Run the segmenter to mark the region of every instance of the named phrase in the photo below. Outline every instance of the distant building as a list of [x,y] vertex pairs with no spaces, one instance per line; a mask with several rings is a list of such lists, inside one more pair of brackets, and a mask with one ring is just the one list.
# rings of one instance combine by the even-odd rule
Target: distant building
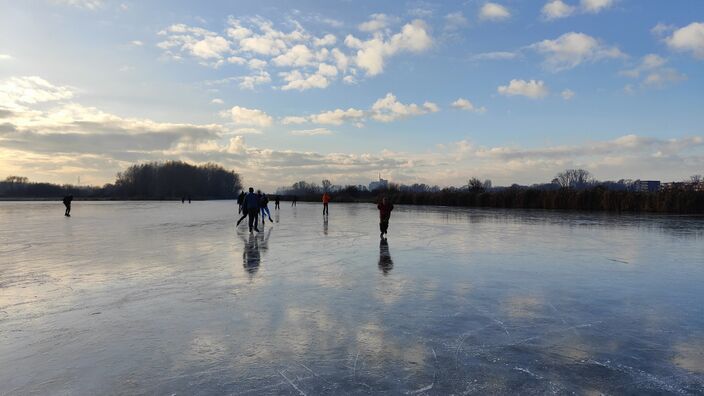
[[374,181],[369,184],[369,191],[372,191],[380,189],[388,189],[388,180],[380,178],[379,176],[379,181]]
[[704,182],[671,182],[669,183],[664,183],[662,186],[662,190],[669,191],[675,191],[673,190],[682,191],[700,191],[704,192]]
[[656,192],[660,190],[661,185],[660,181],[647,181],[639,180],[634,183],[634,190],[640,192]]

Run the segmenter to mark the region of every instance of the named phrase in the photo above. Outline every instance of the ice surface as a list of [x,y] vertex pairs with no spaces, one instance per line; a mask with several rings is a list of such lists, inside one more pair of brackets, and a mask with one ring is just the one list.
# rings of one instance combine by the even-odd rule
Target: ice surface
[[329,221],[323,221],[321,205],[301,203],[294,209],[285,201],[261,233],[250,235],[244,226],[234,229],[236,209],[234,202],[74,202],[71,218],[64,218],[61,202],[0,203],[0,394],[342,394],[351,393],[432,394],[599,394],[691,394],[704,393],[704,218],[411,207],[398,206],[391,217],[388,243],[379,243],[377,211],[373,205],[331,203]]

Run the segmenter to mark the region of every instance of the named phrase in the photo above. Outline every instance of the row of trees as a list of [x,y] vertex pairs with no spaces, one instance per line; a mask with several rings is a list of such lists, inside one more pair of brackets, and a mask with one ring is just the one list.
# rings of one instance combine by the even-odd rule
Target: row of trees
[[[296,195],[301,200],[318,202],[323,191],[332,191],[334,202],[375,202],[383,195],[400,204],[508,208],[583,210],[629,211],[686,213],[704,213],[704,192],[690,189],[678,189],[655,192],[640,192],[637,188],[637,181],[625,180],[601,182],[595,179],[588,171],[581,169],[570,169],[560,173],[549,183],[527,186],[493,187],[491,180],[481,180],[477,178],[470,178],[465,186],[442,188],[420,184],[408,186],[389,183],[387,188],[370,191],[364,186],[335,186],[328,182],[322,185],[332,186],[332,190],[324,188],[320,185],[300,181],[287,188],[280,188],[278,192],[285,195]],[[691,177],[691,181],[701,181],[701,178]]]
[[218,165],[210,163],[200,166],[196,166],[178,161],[159,163],[155,162],[131,166],[123,172],[118,173],[114,187],[116,195],[132,198],[156,198],[161,199],[178,198],[186,196],[191,196],[201,198],[234,198],[241,188],[240,177],[236,172],[228,171]]
[[59,185],[47,183],[31,183],[26,177],[10,176],[0,183],[0,197],[13,198],[53,198],[71,194],[77,197],[123,199],[179,199],[183,197],[191,197],[195,199],[226,199],[236,197],[241,188],[240,178],[238,174],[213,163],[197,166],[178,161],[170,161],[163,163],[156,162],[134,165],[119,173],[114,184],[107,184],[102,187]]

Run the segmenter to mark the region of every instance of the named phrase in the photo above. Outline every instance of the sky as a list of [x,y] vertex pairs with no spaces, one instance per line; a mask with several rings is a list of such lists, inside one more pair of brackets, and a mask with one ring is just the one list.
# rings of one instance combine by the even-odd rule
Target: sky
[[13,174],[40,181],[102,185],[132,164],[149,161],[181,160],[193,163],[215,162],[239,173],[245,184],[269,190],[299,181],[366,184],[380,176],[402,184],[463,185],[471,177],[492,180],[494,185],[545,183],[565,168],[585,168],[600,180],[634,179],[672,181],[704,172],[704,2],[700,0],[657,0],[335,1],[218,1],[0,0],[0,179]]

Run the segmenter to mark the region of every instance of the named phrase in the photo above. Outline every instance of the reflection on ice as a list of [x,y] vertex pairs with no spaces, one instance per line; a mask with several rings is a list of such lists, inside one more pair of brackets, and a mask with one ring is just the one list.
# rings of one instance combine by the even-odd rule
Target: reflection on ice
[[320,227],[320,204],[282,205],[262,232],[250,234],[245,226],[235,227],[236,205],[232,202],[159,203],[155,202],[74,202],[71,218],[64,218],[61,203],[51,203],[2,203],[0,210],[0,394],[115,394],[335,394],[358,393],[423,394],[591,394],[704,393],[704,313],[702,309],[704,272],[704,221],[700,218],[680,217],[407,207],[395,208],[388,241],[378,237],[378,210],[372,205],[335,205]]
[[378,265],[380,269],[384,275],[388,275],[393,268],[393,261],[390,254],[389,249],[388,240],[385,238],[381,238],[380,242],[379,251],[379,258]]
[[272,228],[268,228],[267,230],[262,229],[262,232],[252,233],[246,233],[240,229],[237,230],[238,237],[244,242],[244,246],[242,250],[243,263],[243,267],[250,277],[251,280],[257,272],[261,263],[262,255],[267,252],[269,238],[271,234]]

